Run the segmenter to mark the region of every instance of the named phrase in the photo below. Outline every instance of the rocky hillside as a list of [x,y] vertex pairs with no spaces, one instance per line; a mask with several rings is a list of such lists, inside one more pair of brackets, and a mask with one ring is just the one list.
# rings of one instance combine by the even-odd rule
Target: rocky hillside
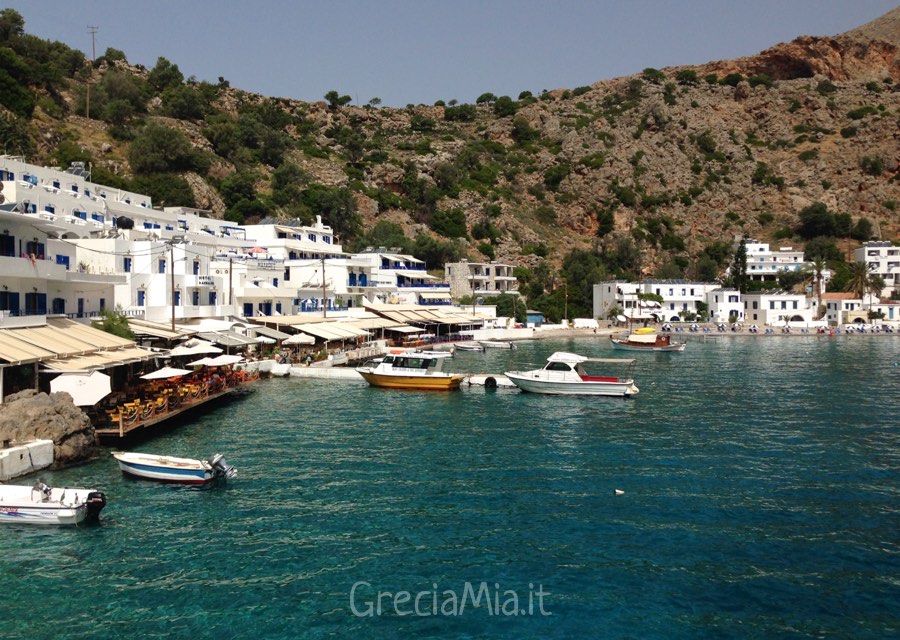
[[820,202],[831,212],[870,222],[855,238],[900,239],[900,56],[900,8],[874,22],[836,37],[801,37],[751,57],[687,67],[657,69],[588,86],[515,97],[483,95],[473,104],[439,104],[398,109],[350,105],[350,98],[333,91],[323,102],[311,103],[253,95],[227,85],[185,80],[176,66],[163,58],[150,70],[128,64],[124,53],[109,49],[103,57],[50,85],[28,85],[37,98],[30,114],[7,105],[6,121],[27,124],[28,140],[17,139],[0,117],[0,134],[8,149],[16,140],[31,161],[63,165],[72,160],[91,161],[96,181],[114,181],[152,194],[157,204],[192,204],[236,221],[296,218],[306,222],[319,213],[340,232],[346,247],[400,242],[398,224],[411,251],[427,252],[436,242],[476,260],[493,258],[553,274],[573,248],[615,258],[606,262],[607,273],[697,276],[700,257],[713,255],[723,267],[722,249],[738,234],[795,246],[801,210]]

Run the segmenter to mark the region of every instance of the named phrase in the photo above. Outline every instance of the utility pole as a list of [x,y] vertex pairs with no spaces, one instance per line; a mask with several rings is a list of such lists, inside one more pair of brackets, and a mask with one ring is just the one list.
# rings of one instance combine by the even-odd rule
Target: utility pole
[[324,254],[321,259],[322,273],[323,302],[323,318],[327,318],[327,285],[325,277],[325,259]]
[[567,286],[567,281],[564,281],[564,319],[567,325],[568,325],[567,303],[568,299]]
[[175,332],[175,286],[174,261],[174,242],[169,242],[170,254],[170,269],[171,291],[171,328],[172,332]]
[[228,299],[228,304],[232,306],[232,315],[234,315],[233,302],[232,271],[233,273],[233,258],[229,258],[229,265],[228,276],[229,274],[228,283],[228,290],[229,294]]
[[88,30],[91,36],[92,42],[92,55],[89,76],[86,82],[86,118],[90,120],[90,97],[91,79],[93,63],[96,58],[95,41],[95,35],[98,30],[98,26],[89,25]]

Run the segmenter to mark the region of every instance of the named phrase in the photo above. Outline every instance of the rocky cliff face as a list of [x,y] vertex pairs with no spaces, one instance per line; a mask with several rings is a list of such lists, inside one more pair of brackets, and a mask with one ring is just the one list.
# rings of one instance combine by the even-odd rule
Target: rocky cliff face
[[68,393],[47,394],[27,390],[8,396],[4,400],[3,409],[0,413],[0,441],[8,440],[22,443],[37,439],[45,439],[54,441],[54,467],[61,467],[86,461],[97,454],[97,447],[95,442],[94,429],[86,415],[76,407]]
[[[818,201],[855,219],[868,218],[878,239],[900,238],[900,172],[900,8],[864,27],[835,37],[801,37],[747,58],[645,72],[572,90],[547,92],[538,97],[520,96],[511,111],[498,109],[499,100],[472,106],[469,118],[454,118],[444,106],[412,106],[402,109],[341,106],[266,98],[227,88],[219,90],[213,106],[235,122],[248,107],[282,112],[289,123],[277,125],[290,143],[284,161],[300,168],[310,183],[352,188],[367,228],[384,219],[401,224],[410,238],[431,226],[436,213],[461,209],[467,223],[469,257],[483,260],[475,227],[489,223],[497,232],[490,242],[498,260],[531,266],[545,260],[555,265],[570,249],[612,245],[624,238],[634,239],[642,250],[645,276],[672,260],[688,265],[710,242],[729,242],[741,234],[772,241],[790,238],[801,208]],[[196,149],[213,158],[207,175],[184,174],[198,204],[221,216],[227,207],[215,185],[235,172],[252,170],[258,191],[264,195],[271,189],[274,168],[263,164],[247,168],[218,155],[204,123],[163,118],[156,99],[147,117],[182,131]],[[100,163],[128,176],[123,145],[95,123],[83,128],[83,119],[67,118],[64,125]],[[118,63],[118,68],[146,76],[146,71]],[[276,208],[271,213],[290,216],[289,208]],[[539,258],[535,246],[547,248]]]

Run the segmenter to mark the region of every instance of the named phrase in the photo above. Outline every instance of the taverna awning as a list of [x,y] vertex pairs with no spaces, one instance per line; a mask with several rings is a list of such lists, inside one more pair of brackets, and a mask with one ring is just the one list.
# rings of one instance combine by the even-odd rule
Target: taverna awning
[[0,329],[0,360],[9,365],[19,365],[40,362],[52,369],[73,371],[106,368],[111,366],[144,360],[156,357],[154,352],[137,348],[134,342],[64,318],[51,318],[42,326]]

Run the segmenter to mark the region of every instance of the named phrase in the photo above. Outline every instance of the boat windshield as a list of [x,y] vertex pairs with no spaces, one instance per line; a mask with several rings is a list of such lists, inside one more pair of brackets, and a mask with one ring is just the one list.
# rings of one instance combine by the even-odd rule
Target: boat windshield
[[436,360],[432,358],[397,356],[396,356],[385,358],[385,362],[390,362],[394,368],[421,369],[427,369],[435,364]]
[[558,371],[567,372],[572,370],[571,365],[565,362],[557,361],[551,361],[546,364],[544,368],[549,371]]

